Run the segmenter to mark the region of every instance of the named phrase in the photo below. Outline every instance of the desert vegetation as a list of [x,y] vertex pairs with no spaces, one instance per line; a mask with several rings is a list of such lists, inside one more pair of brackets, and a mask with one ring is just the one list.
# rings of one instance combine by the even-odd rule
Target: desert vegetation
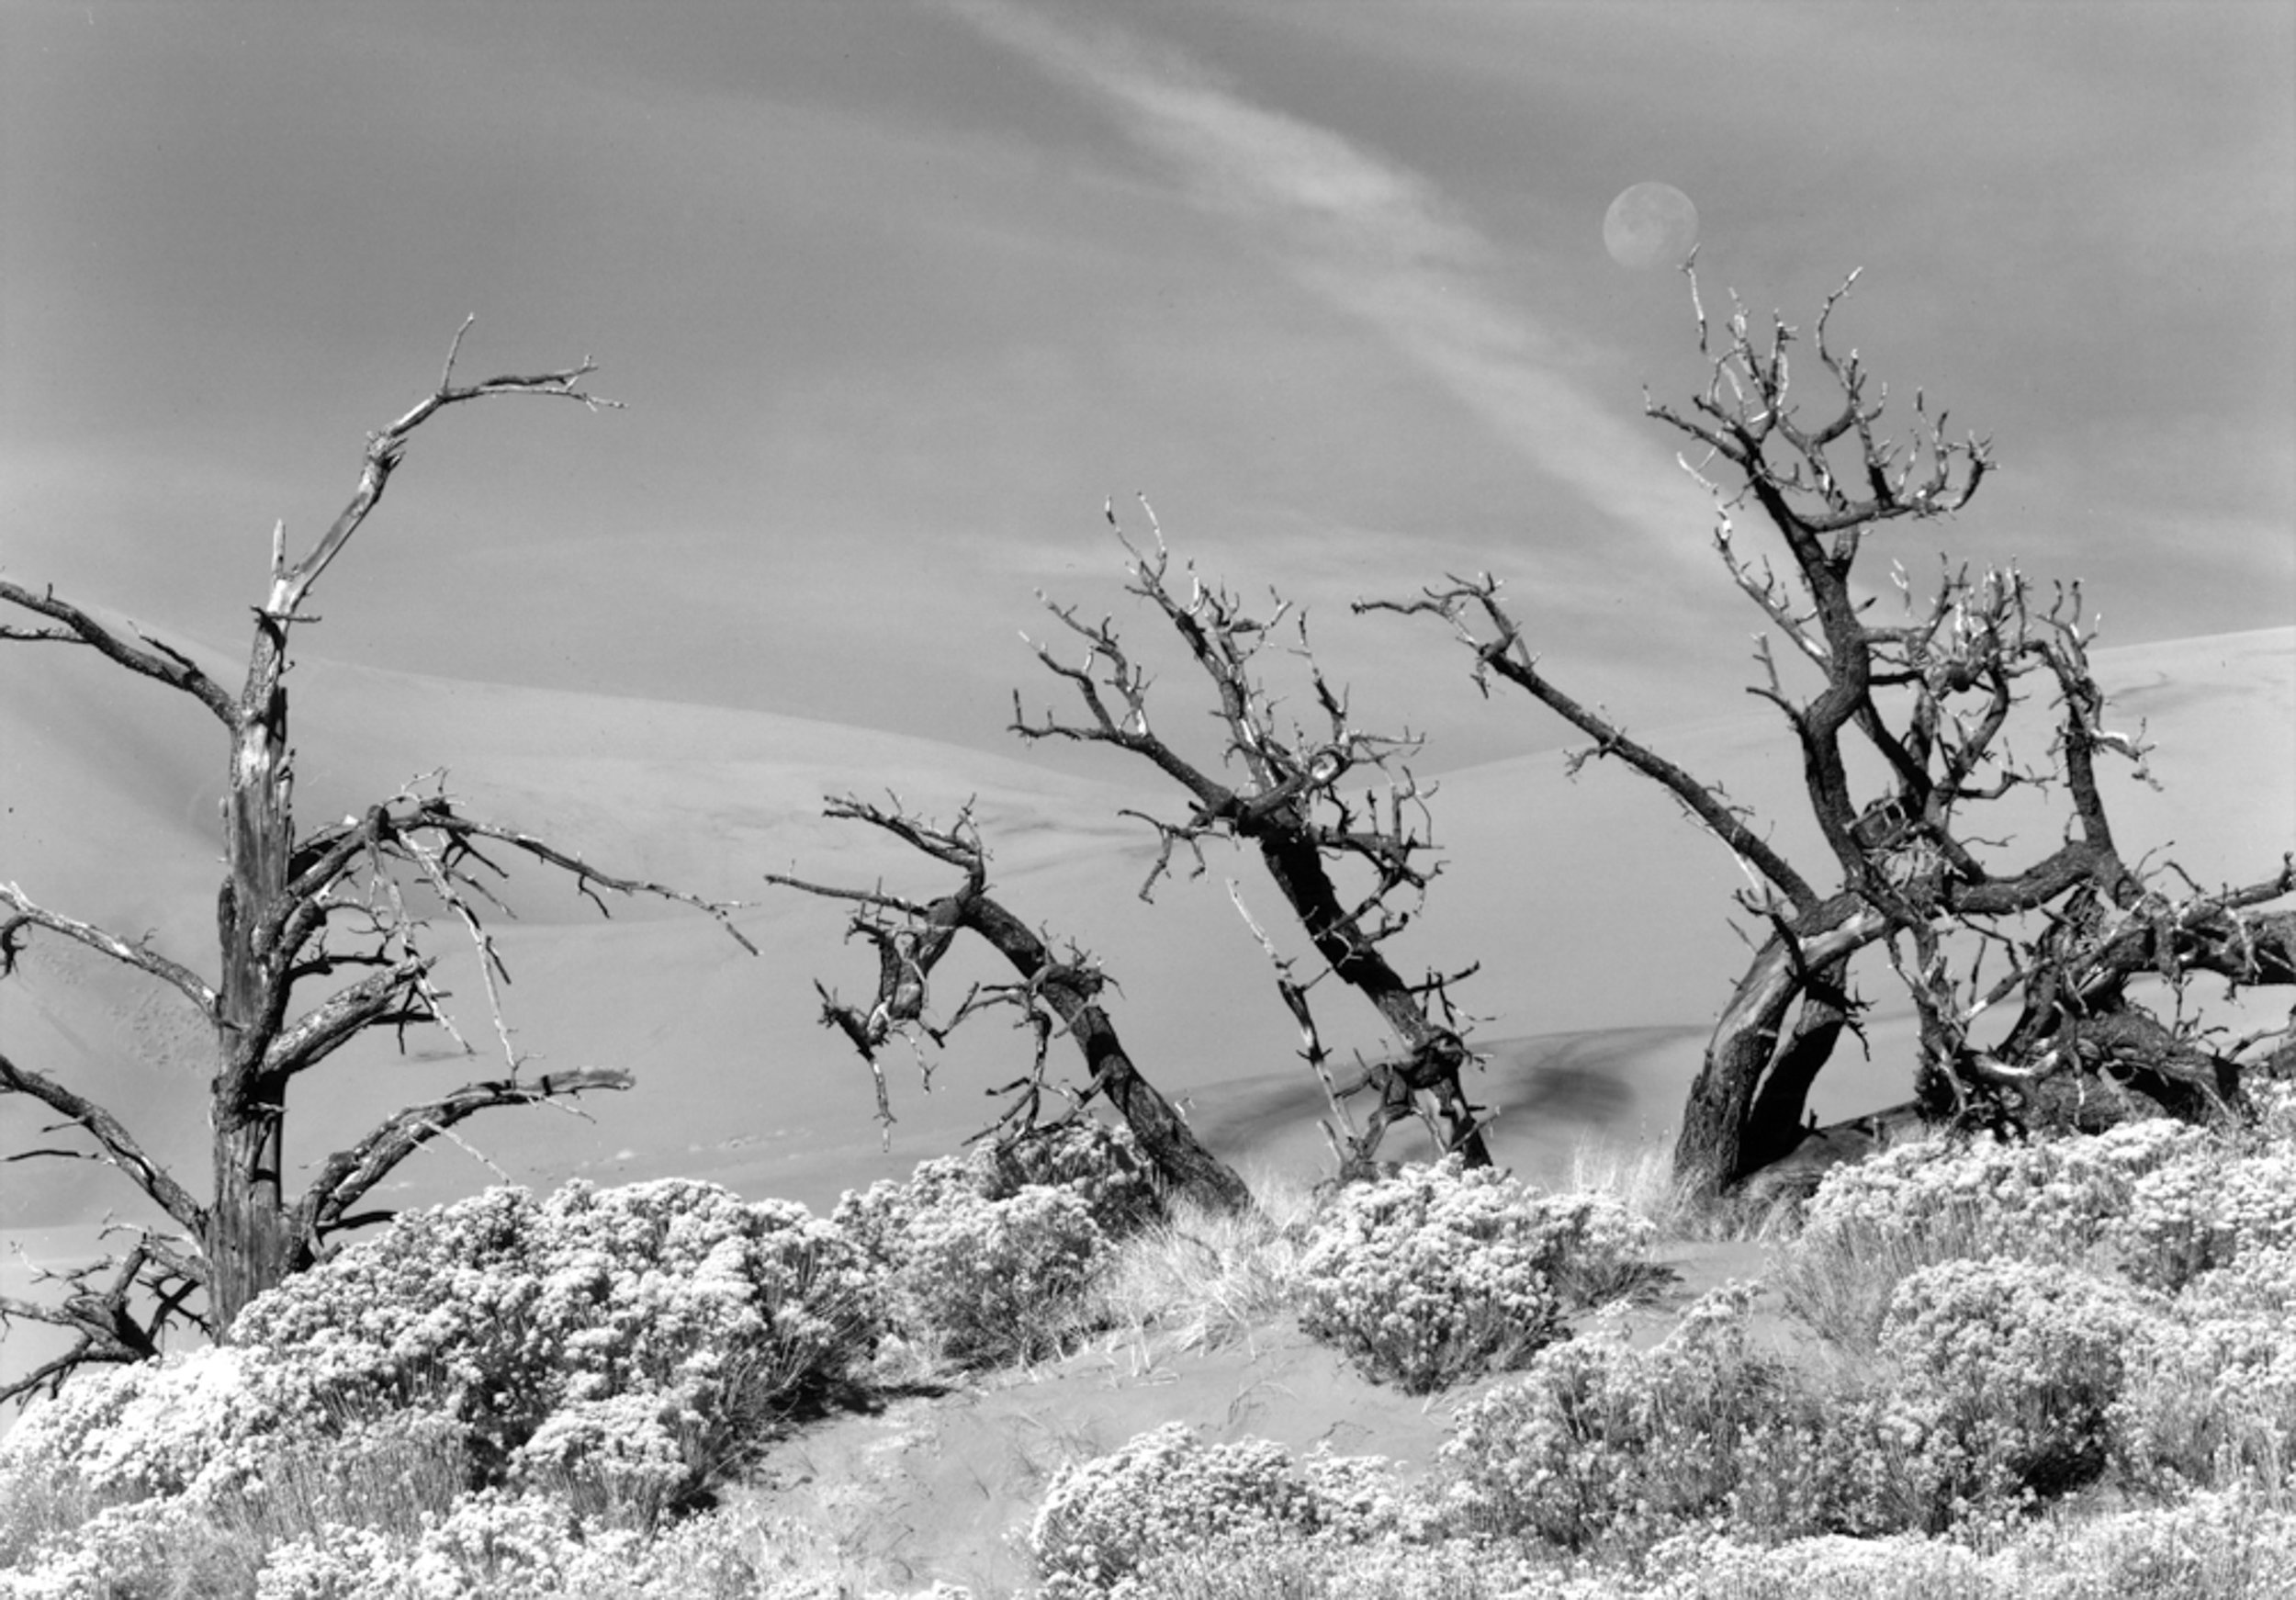
[[[2296,1593],[2296,1526],[2284,1477],[2296,1437],[2296,1092],[2268,1084],[2254,1127],[2228,1133],[2154,1119],[2098,1134],[1920,1138],[1829,1176],[1807,1203],[1783,1200],[1751,1239],[1716,1240],[1644,1166],[1613,1165],[1609,1188],[1547,1194],[1454,1158],[1340,1189],[1267,1181],[1248,1214],[1172,1195],[1122,1129],[1079,1120],[849,1194],[831,1218],[682,1180],[535,1195],[508,1188],[398,1221],[254,1301],[228,1345],[85,1374],[32,1410],[0,1446],[0,1593],[29,1596],[238,1595],[321,1600],[557,1594],[813,1596],[1028,1593],[1064,1597],[1264,1595],[1543,1597],[2271,1595]],[[1324,1344],[1364,1394],[1400,1389],[1442,1409],[1442,1443],[1421,1461],[1276,1443],[1229,1415],[1187,1415],[1099,1448],[1071,1438],[1044,1460],[1024,1525],[981,1524],[965,1542],[1030,1575],[1008,1584],[872,1561],[768,1492],[776,1445],[888,1406],[953,1407],[1126,1349],[1154,1373],[1294,1328]],[[1749,1273],[1696,1293],[1679,1278],[1717,1251]]]

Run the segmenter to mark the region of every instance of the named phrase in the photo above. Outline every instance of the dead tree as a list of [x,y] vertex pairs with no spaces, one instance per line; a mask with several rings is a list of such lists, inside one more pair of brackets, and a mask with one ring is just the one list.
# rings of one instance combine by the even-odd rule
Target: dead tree
[[[213,1195],[204,1200],[149,1155],[120,1118],[39,1070],[0,1057],[0,1091],[42,1102],[83,1142],[14,1155],[96,1159],[119,1168],[180,1232],[144,1228],[126,1253],[67,1275],[61,1304],[0,1300],[0,1324],[17,1318],[72,1330],[73,1348],[0,1390],[0,1399],[27,1395],[88,1363],[137,1361],[154,1354],[169,1326],[189,1323],[220,1340],[249,1300],[320,1258],[335,1236],[388,1216],[362,1204],[381,1179],[431,1141],[487,1108],[540,1103],[630,1085],[626,1073],[603,1067],[537,1075],[523,1071],[497,1003],[501,963],[483,916],[500,907],[491,884],[504,875],[494,856],[519,855],[565,872],[602,913],[602,890],[683,900],[713,915],[746,947],[726,905],[602,872],[540,838],[464,814],[443,791],[411,786],[354,815],[298,832],[293,813],[293,760],[288,724],[288,642],[316,584],[377,506],[414,431],[445,407],[493,396],[543,396],[608,407],[582,386],[593,366],[458,384],[454,371],[466,321],[433,392],[369,438],[355,492],[321,537],[301,558],[289,560],[283,524],[274,530],[268,590],[257,608],[244,679],[235,693],[212,680],[187,653],[137,627],[116,627],[53,593],[0,579],[0,598],[39,622],[0,626],[0,640],[87,647],[118,666],[189,697],[222,726],[230,749],[222,814],[224,874],[217,908],[218,973],[212,979],[152,947],[46,907],[16,882],[0,883],[0,976],[14,976],[26,939],[39,932],[85,946],[172,987],[213,1030],[216,1068],[209,1087]],[[329,1155],[299,1196],[288,1193],[282,1166],[288,1095],[299,1079],[364,1032],[435,1024],[461,1043],[433,976],[440,955],[418,897],[426,893],[475,946],[505,1071],[397,1111],[349,1146]]]
[[[1184,1116],[1135,1066],[1099,999],[1109,981],[1097,964],[1073,946],[1064,957],[989,893],[988,855],[969,808],[945,828],[910,815],[896,800],[889,809],[850,797],[829,801],[825,815],[872,826],[962,874],[957,887],[929,900],[818,884],[784,874],[766,874],[767,882],[856,905],[849,930],[877,951],[880,971],[873,1002],[866,1011],[846,1004],[816,982],[825,1022],[850,1040],[872,1073],[880,1122],[890,1128],[893,1118],[881,1054],[897,1033],[906,1036],[924,1060],[918,1034],[936,1047],[967,1017],[991,1005],[1016,1006],[1035,1038],[1030,1074],[990,1093],[1009,1096],[1005,1110],[987,1132],[1007,1138],[1036,1128],[1042,1108],[1049,1045],[1055,1031],[1065,1031],[1084,1058],[1087,1081],[1073,1101],[1078,1112],[1101,1097],[1119,1113],[1167,1188],[1215,1211],[1242,1211],[1253,1203],[1244,1180],[1199,1141]],[[1017,984],[974,987],[944,1027],[934,1028],[925,1020],[931,973],[963,930],[985,940],[1016,970]]]
[[[1976,573],[1949,565],[1925,592],[1893,567],[1899,605],[1880,614],[1852,577],[1869,534],[1946,515],[1967,504],[1994,464],[1983,441],[1952,438],[1918,392],[1902,441],[1879,432],[1885,399],[1858,358],[1829,342],[1829,321],[1851,284],[1829,296],[1815,327],[1814,355],[1832,390],[1817,419],[1801,414],[1788,356],[1798,334],[1780,320],[1760,339],[1739,308],[1716,338],[1692,277],[1706,384],[1685,410],[1649,403],[1648,413],[1692,440],[1718,507],[1714,544],[1729,579],[1818,681],[1815,693],[1796,693],[1764,635],[1751,693],[1779,709],[1797,746],[1808,806],[1830,860],[1799,869],[1717,784],[1689,773],[1548,680],[1491,576],[1453,580],[1409,603],[1359,603],[1357,609],[1439,614],[1475,654],[1478,683],[1503,678],[1559,714],[1594,741],[1572,760],[1615,759],[1667,790],[1735,855],[1755,887],[1739,897],[1762,935],[1715,1029],[1684,1109],[1675,1169],[1695,1190],[1713,1195],[1790,1154],[1804,1138],[1810,1087],[1863,1008],[1851,980],[1858,953],[1879,948],[1913,998],[1921,1039],[1913,1102],[1885,1113],[2020,1126],[2053,1115],[2101,1116],[2131,1096],[2189,1119],[2221,1115],[2240,1102],[2240,1069],[2286,1034],[2228,1044],[2174,1005],[2166,1020],[2132,986],[2149,974],[2176,990],[2199,972],[2246,985],[2296,982],[2296,911],[2259,912],[2296,885],[2289,867],[2251,886],[2206,888],[2131,865],[2111,831],[2098,762],[2125,759],[2145,778],[2142,738],[2108,728],[2077,584],[2041,596],[2015,568]],[[1983,807],[2021,790],[2043,795],[2065,814],[2046,848],[2025,852],[1972,828]],[[1741,551],[1735,520],[1750,504],[1784,555],[1784,567]],[[2032,723],[2035,702],[2046,702],[2045,760],[2029,764],[2012,754],[2011,727]],[[2014,1000],[2020,1014],[2004,1033],[1979,1025]],[[1855,783],[1851,751],[1861,745],[1878,783]]]
[[[1441,1148],[1477,1166],[1490,1164],[1480,1109],[1469,1102],[1459,1075],[1473,1059],[1447,991],[1467,972],[1407,982],[1380,948],[1412,920],[1438,866],[1428,858],[1424,799],[1402,762],[1417,741],[1370,735],[1353,727],[1345,699],[1327,683],[1308,649],[1304,621],[1278,598],[1266,616],[1250,616],[1232,594],[1188,573],[1185,599],[1167,584],[1171,558],[1149,510],[1154,548],[1144,553],[1116,529],[1129,557],[1127,591],[1155,608],[1178,635],[1215,691],[1221,751],[1218,769],[1189,760],[1153,727],[1148,708],[1149,673],[1128,656],[1109,618],[1086,623],[1074,608],[1045,602],[1053,615],[1086,644],[1082,661],[1071,666],[1039,644],[1043,667],[1073,686],[1088,718],[1081,723],[1030,722],[1016,693],[1014,731],[1030,741],[1050,738],[1109,745],[1143,759],[1187,792],[1189,814],[1176,823],[1129,811],[1157,831],[1161,850],[1140,892],[1144,899],[1170,871],[1175,850],[1187,849],[1201,873],[1206,837],[1231,837],[1252,846],[1310,940],[1323,967],[1303,984],[1279,964],[1278,987],[1302,1027],[1311,1060],[1322,1060],[1306,999],[1314,984],[1332,975],[1368,1000],[1402,1048],[1391,1057],[1367,1062],[1334,1100],[1368,1090],[1376,1102],[1362,1133],[1330,1128],[1345,1177],[1372,1172],[1384,1132],[1399,1117],[1420,1116]],[[1289,621],[1323,727],[1319,736],[1277,720],[1277,703],[1260,682],[1256,658]],[[1360,768],[1369,778],[1360,800],[1350,800],[1341,783]],[[1361,887],[1344,892],[1336,866]]]

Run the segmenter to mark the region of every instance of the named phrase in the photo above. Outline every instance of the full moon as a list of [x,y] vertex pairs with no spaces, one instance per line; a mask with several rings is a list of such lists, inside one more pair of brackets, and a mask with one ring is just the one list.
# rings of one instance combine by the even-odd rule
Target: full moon
[[1660,265],[1679,265],[1697,242],[1699,222],[1696,208],[1683,191],[1662,182],[1643,182],[1626,188],[1612,202],[1605,214],[1603,226],[1604,243],[1610,255],[1623,266],[1639,271]]

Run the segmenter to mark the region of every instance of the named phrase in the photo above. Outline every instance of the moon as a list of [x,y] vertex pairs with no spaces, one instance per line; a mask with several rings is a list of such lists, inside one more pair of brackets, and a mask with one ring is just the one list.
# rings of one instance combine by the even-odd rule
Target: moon
[[1614,199],[1604,217],[1603,236],[1606,251],[1620,265],[1635,270],[1680,264],[1697,242],[1699,222],[1696,208],[1682,190],[1662,182],[1642,182],[1627,187]]

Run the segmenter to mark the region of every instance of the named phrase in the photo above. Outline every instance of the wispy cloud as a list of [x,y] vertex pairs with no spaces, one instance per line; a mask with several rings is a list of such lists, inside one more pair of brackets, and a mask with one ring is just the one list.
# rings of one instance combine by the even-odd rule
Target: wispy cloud
[[1106,109],[1133,143],[1165,162],[1193,204],[1235,219],[1304,288],[1367,327],[1443,384],[1503,441],[1625,532],[1697,557],[1698,542],[1683,536],[1704,519],[1698,493],[1685,479],[1653,471],[1650,435],[1578,388],[1564,372],[1559,342],[1535,314],[1491,287],[1500,253],[1421,175],[1310,121],[1252,104],[1191,60],[1109,28],[1083,29],[1001,0],[951,0],[957,15]]

